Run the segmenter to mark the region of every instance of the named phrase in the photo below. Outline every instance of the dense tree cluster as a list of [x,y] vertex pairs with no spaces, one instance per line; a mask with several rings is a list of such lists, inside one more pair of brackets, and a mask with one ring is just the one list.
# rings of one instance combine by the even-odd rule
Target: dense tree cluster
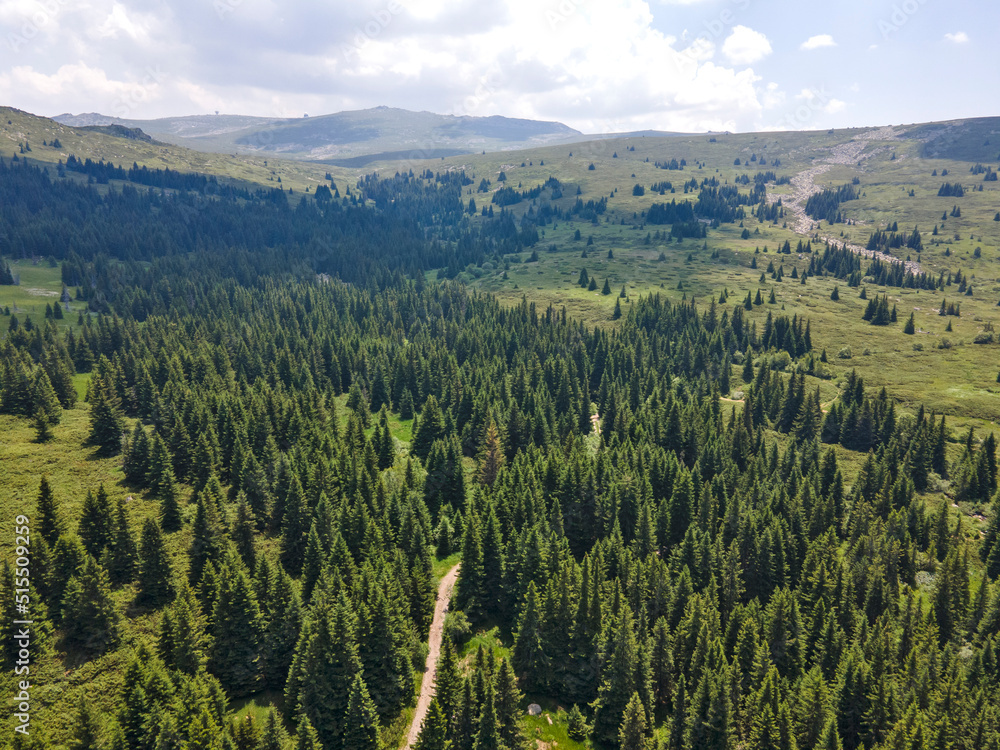
[[824,220],[831,224],[840,223],[844,220],[839,206],[845,202],[858,199],[860,195],[855,186],[851,184],[846,184],[834,189],[825,189],[810,196],[807,200],[804,211],[807,215],[818,221]]
[[[434,606],[433,559],[459,551],[462,565],[452,606],[475,625],[495,626],[510,654],[444,639],[433,701],[417,745],[423,750],[520,750],[528,745],[519,722],[525,694],[571,707],[571,733],[606,748],[685,750],[724,748],[997,748],[1000,707],[996,650],[1000,631],[1000,551],[995,440],[969,432],[950,463],[944,418],[900,415],[885,390],[873,397],[853,372],[826,409],[805,375],[817,368],[809,320],[770,313],[760,331],[743,304],[672,302],[656,295],[635,301],[614,331],[586,327],[555,308],[502,304],[454,283],[426,284],[419,272],[517,246],[523,231],[506,211],[466,232],[459,200],[453,244],[426,238],[423,210],[467,184],[463,176],[401,175],[359,187],[379,209],[332,197],[327,208],[251,199],[252,210],[220,199],[175,222],[176,199],[128,188],[101,196],[85,186],[49,182],[43,172],[0,164],[5,180],[27,188],[12,207],[0,202],[9,231],[54,249],[67,211],[88,230],[69,247],[64,272],[100,314],[65,336],[52,323],[15,325],[1,345],[0,408],[27,417],[71,405],[66,378],[89,371],[90,441],[100,453],[120,456],[125,484],[158,511],[139,522],[101,486],[90,489],[76,518],[69,518],[46,480],[39,486],[32,560],[40,650],[61,647],[83,661],[122,647],[125,618],[156,612],[156,633],[135,634],[111,720],[102,725],[89,703],[74,718],[79,741],[112,748],[271,748],[296,747],[371,750],[410,702]],[[229,715],[230,701],[264,691],[284,699],[262,724]],[[830,246],[809,258],[817,273],[859,274],[861,268]],[[128,209],[151,236],[97,250]],[[984,510],[989,524],[982,542],[972,537],[951,499]],[[0,575],[3,628],[11,628],[14,576],[8,567]],[[742,364],[743,403],[720,399],[731,394],[734,363]],[[392,433],[390,414],[411,422],[408,446]],[[344,257],[316,245],[319,230],[335,235]],[[950,480],[951,498],[929,502],[926,494]],[[5,629],[4,666],[12,664],[14,643]]]

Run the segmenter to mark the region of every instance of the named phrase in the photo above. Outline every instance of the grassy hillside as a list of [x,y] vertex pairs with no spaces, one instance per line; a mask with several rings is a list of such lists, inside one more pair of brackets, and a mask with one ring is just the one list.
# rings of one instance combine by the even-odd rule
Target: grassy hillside
[[[608,197],[608,211],[597,224],[562,221],[544,228],[535,263],[527,251],[496,270],[468,269],[464,279],[513,303],[525,296],[543,306],[551,304],[593,324],[613,325],[612,312],[624,285],[623,312],[635,297],[656,292],[672,298],[716,298],[727,290],[729,305],[760,289],[765,300],[773,287],[777,303],[755,307],[750,316],[761,327],[769,310],[805,315],[812,321],[814,347],[826,350],[833,380],[854,368],[872,385],[885,386],[903,403],[968,418],[981,425],[1000,419],[997,344],[975,345],[972,340],[996,321],[1000,286],[1000,222],[992,220],[1000,206],[999,184],[969,173],[975,162],[923,157],[927,128],[906,132],[851,130],[820,133],[757,134],[617,140],[444,161],[465,168],[475,179],[467,194],[480,207],[489,204],[490,194],[476,193],[479,180],[506,172],[506,185],[533,188],[553,175],[563,183],[563,197],[554,202],[565,209],[577,201]],[[696,199],[697,191],[684,195],[683,182],[715,176],[724,183],[768,169],[788,178],[819,166],[827,168],[815,180],[817,188],[838,186],[858,177],[861,197],[840,206],[851,225],[810,222],[809,232],[796,232],[790,215],[778,223],[759,223],[750,216],[743,222],[751,237],[744,240],[738,223],[709,230],[706,240],[666,241],[647,236],[669,228],[644,224],[641,214],[655,202]],[[931,275],[960,271],[969,278],[974,293],[967,297],[952,284],[945,292],[881,287],[866,283],[868,297],[887,293],[899,312],[897,325],[874,327],[861,319],[867,302],[841,280],[810,277],[805,285],[789,276],[808,267],[809,255],[776,255],[781,243],[829,239],[865,245],[870,234],[894,221],[906,232],[920,228],[925,250],[908,255]],[[853,164],[825,163],[833,149],[870,134]],[[957,145],[979,142],[984,125],[974,122],[947,126]],[[958,181],[967,187],[963,198],[938,197],[941,183]],[[937,315],[943,298],[961,304],[961,317]],[[582,267],[598,281],[598,291],[588,291],[576,285]],[[770,262],[784,267],[783,282],[759,278]],[[767,186],[786,203],[797,189],[795,185]],[[525,201],[509,209],[520,215],[545,203],[545,194],[535,202]],[[664,179],[673,182],[675,193],[654,194],[649,186]],[[657,169],[655,161],[687,160],[684,170]],[[914,312],[918,332],[911,336],[901,332],[910,312]],[[755,155],[768,159],[766,166],[741,164]],[[614,293],[605,297],[599,290],[607,278]],[[957,204],[962,217],[942,219]],[[635,184],[645,186],[645,196],[631,195]],[[835,285],[839,288],[840,301],[829,299]]]
[[[0,156],[21,155],[45,164],[54,164],[72,154],[80,158],[111,161],[128,169],[133,162],[154,169],[163,169],[214,174],[226,179],[268,187],[280,186],[302,192],[324,182],[325,174],[332,170],[336,179],[345,179],[347,174],[327,165],[246,155],[199,152],[179,146],[145,142],[87,129],[70,127],[8,107],[0,107]],[[22,149],[25,143],[31,146],[31,151],[25,154]],[[58,141],[59,147],[43,145]]]

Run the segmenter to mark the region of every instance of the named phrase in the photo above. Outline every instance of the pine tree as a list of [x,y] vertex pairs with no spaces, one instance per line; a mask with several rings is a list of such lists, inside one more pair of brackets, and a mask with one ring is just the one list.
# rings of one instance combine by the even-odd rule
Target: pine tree
[[302,487],[297,477],[293,477],[287,496],[282,526],[281,549],[281,562],[291,575],[298,576],[301,572],[306,550],[310,525],[308,508]]
[[108,495],[102,482],[96,495],[88,490],[83,505],[81,519],[79,523],[78,533],[88,553],[97,560],[101,559],[104,550],[110,546],[113,540],[115,522],[113,511]]
[[212,618],[212,642],[208,652],[208,667],[232,696],[239,697],[256,691],[260,681],[261,662],[260,654],[264,633],[264,625],[257,599],[245,570],[235,559],[230,561],[224,575],[220,576],[219,591]]
[[54,546],[65,529],[65,524],[59,510],[59,505],[54,496],[47,475],[43,475],[40,481],[39,491],[36,502],[36,513],[38,533],[50,546]]
[[639,663],[638,651],[631,609],[628,605],[623,603],[617,627],[612,630],[614,634],[607,663],[602,671],[602,681],[599,688],[594,717],[593,735],[596,740],[608,744],[613,743],[618,737],[619,726],[627,706],[639,686],[636,677],[636,668]]
[[479,454],[479,480],[483,485],[492,486],[506,459],[504,448],[496,423],[491,419],[485,431]]
[[259,746],[259,750],[287,750],[288,737],[283,725],[282,719],[274,707],[270,707],[264,725]]
[[184,583],[170,608],[166,610],[162,618],[158,644],[158,651],[168,667],[189,674],[196,674],[205,664],[206,658],[205,649],[206,643],[205,624],[194,591]]
[[107,567],[109,575],[112,581],[119,584],[130,583],[135,577],[138,555],[138,551],[136,541],[129,525],[124,498],[119,498],[117,507],[115,523],[114,540]]
[[914,313],[911,312],[911,314],[907,322],[904,326],[903,331],[904,334],[913,335],[915,332],[915,322]]
[[343,593],[333,606],[321,604],[312,611],[312,619],[303,626],[286,686],[286,703],[294,708],[297,718],[307,717],[314,727],[323,747],[339,747],[345,728],[345,720],[351,691],[356,676],[363,671],[354,634],[355,624],[351,604]]
[[537,691],[545,688],[549,666],[542,640],[541,629],[541,608],[535,582],[530,580],[524,605],[519,619],[512,652],[512,665],[522,684],[528,691]]
[[448,729],[448,723],[445,715],[436,697],[431,699],[431,701],[415,745],[415,750],[448,750],[450,743],[447,739]]
[[619,732],[619,750],[645,750],[648,746],[646,713],[638,694],[634,692],[626,707]]
[[318,734],[307,717],[303,717],[299,722],[297,728],[297,741],[295,746],[296,750],[322,750]]
[[100,715],[94,708],[89,699],[83,699],[77,709],[72,739],[69,746],[72,750],[99,750],[102,746],[100,742],[101,726]]
[[198,583],[201,579],[205,567],[208,562],[220,560],[224,544],[222,523],[220,519],[216,505],[213,501],[202,495],[197,500],[196,513],[192,528],[192,540],[189,549],[189,579],[192,584]]
[[355,677],[352,685],[346,713],[344,720],[343,747],[359,750],[378,750],[379,725],[375,706],[370,697],[363,676],[359,671]]
[[104,378],[98,376],[92,379],[90,386],[91,418],[90,443],[97,446],[99,453],[106,455],[113,455],[120,452],[125,424],[121,403],[117,393],[112,385],[105,382]]
[[78,576],[71,577],[66,585],[62,600],[62,619],[66,641],[81,649],[93,653],[103,653],[118,642],[120,631],[120,616],[111,598],[110,585],[106,572],[92,557],[87,556]]
[[430,395],[425,403],[411,442],[411,452],[422,460],[426,461],[434,442],[445,437],[445,425],[439,404],[434,396]]
[[154,518],[147,518],[143,526],[139,551],[139,569],[138,574],[139,588],[138,601],[149,605],[156,606],[173,598],[172,569],[169,557],[165,547],[162,531]]

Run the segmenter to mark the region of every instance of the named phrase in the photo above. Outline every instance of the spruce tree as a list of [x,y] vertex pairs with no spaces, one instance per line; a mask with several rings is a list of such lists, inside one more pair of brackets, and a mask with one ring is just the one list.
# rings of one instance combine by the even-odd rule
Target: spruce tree
[[114,540],[107,567],[110,578],[115,583],[122,584],[131,582],[135,577],[138,554],[137,543],[129,525],[124,498],[119,498],[117,507],[115,523]]
[[230,537],[235,545],[236,549],[247,568],[253,571],[256,567],[256,551],[254,539],[255,522],[252,511],[247,502],[245,494],[241,491],[237,498],[237,513],[231,530]]
[[618,732],[626,707],[639,686],[636,679],[636,669],[639,663],[638,654],[638,646],[634,630],[634,622],[630,607],[623,603],[617,626],[612,631],[614,640],[610,645],[610,655],[602,673],[602,678],[595,707],[593,732],[595,740],[612,745],[618,738]]
[[646,712],[640,699],[638,692],[634,692],[627,704],[618,734],[619,746],[620,750],[646,750],[648,745]]
[[414,746],[415,750],[448,750],[450,743],[447,738],[448,732],[448,723],[445,715],[436,697],[431,700],[416,742]]
[[500,724],[497,717],[495,688],[492,681],[487,680],[484,694],[481,697],[481,709],[477,729],[473,746],[473,750],[509,750],[502,741],[500,734]]
[[43,475],[40,481],[39,490],[36,502],[36,515],[38,532],[50,546],[54,546],[65,529],[65,524],[59,509],[59,505],[54,496],[47,475]]
[[158,651],[168,667],[189,674],[196,674],[205,664],[206,659],[205,648],[207,639],[204,626],[204,619],[194,592],[188,585],[183,584],[170,608],[165,611],[162,618],[158,644]]
[[62,619],[66,641],[76,647],[95,654],[103,653],[118,643],[120,632],[120,616],[111,597],[110,584],[106,572],[92,557],[87,556],[78,576],[69,579],[62,600]]
[[216,505],[212,500],[208,500],[202,494],[197,500],[196,513],[192,528],[192,540],[189,549],[189,581],[194,584],[200,581],[206,564],[210,561],[219,561],[224,547],[224,533],[223,528]]
[[155,606],[172,599],[174,594],[172,579],[172,568],[160,527],[154,518],[147,518],[143,526],[139,551],[139,569],[138,573],[139,591],[137,600],[142,603]]
[[527,744],[520,725],[520,704],[523,697],[518,687],[518,682],[511,663],[507,658],[502,658],[495,674],[496,698],[496,709],[500,738],[505,747],[509,750],[523,750]]
[[483,553],[480,522],[474,512],[465,520],[462,548],[462,566],[456,586],[455,596],[456,604],[474,619],[480,616],[482,609],[482,598],[485,573],[483,563]]
[[309,518],[309,511],[301,484],[296,476],[292,480],[287,496],[282,526],[281,549],[281,561],[285,568],[294,576],[300,575],[306,550],[310,525]]
[[137,420],[133,431],[127,445],[127,449],[123,457],[123,468],[126,484],[139,489],[145,487],[150,471],[151,446],[147,431],[143,427],[141,421]]
[[505,462],[505,454],[498,427],[495,422],[491,419],[485,431],[479,454],[479,480],[483,485],[492,486]]
[[225,574],[220,576],[219,591],[212,618],[212,641],[208,653],[208,670],[217,677],[231,696],[240,697],[253,693],[258,689],[261,669],[261,650],[264,634],[264,625],[257,599],[245,570],[237,559],[231,559],[227,564]]
[[373,702],[370,697],[363,676],[359,671],[355,676],[351,689],[347,710],[344,720],[343,747],[359,750],[379,750],[379,726],[377,713]]
[[355,679],[362,671],[355,635],[355,622],[351,604],[343,593],[334,605],[321,604],[312,611],[312,619],[303,626],[286,686],[286,702],[293,707],[297,718],[306,717],[312,724],[324,747],[339,747],[346,729],[345,721],[350,695]]
[[282,717],[278,713],[273,706],[269,710],[264,725],[259,746],[259,750],[287,750],[287,745],[288,737],[283,725]]
[[318,734],[307,717],[303,717],[299,722],[297,728],[297,740],[295,746],[295,750],[322,750]]
[[422,460],[426,461],[434,442],[445,437],[445,426],[443,416],[437,399],[431,394],[427,399],[421,412],[418,424],[414,432],[410,448],[411,452]]
[[458,660],[454,645],[446,629],[442,638],[440,655],[435,676],[435,700],[440,706],[447,723],[455,716],[460,701],[463,682]]
[[125,423],[120,399],[113,386],[105,381],[103,377],[97,376],[90,383],[91,425],[89,441],[98,448],[98,452],[103,455],[114,455],[120,451]]
[[102,482],[96,494],[88,491],[85,497],[78,531],[80,538],[88,552],[96,559],[100,559],[105,549],[109,547],[113,541],[115,521],[113,509],[105,488]]
[[100,714],[94,708],[89,699],[83,699],[77,708],[73,733],[69,746],[73,750],[99,750],[102,746],[100,741],[101,729],[101,723]]

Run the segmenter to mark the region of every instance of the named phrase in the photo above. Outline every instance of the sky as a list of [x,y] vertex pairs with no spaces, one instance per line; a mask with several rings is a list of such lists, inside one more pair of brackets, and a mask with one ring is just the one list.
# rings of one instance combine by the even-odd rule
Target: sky
[[438,0],[33,0],[0,0],[0,103],[42,115],[95,112],[134,120],[219,112],[272,117],[300,117],[383,105],[455,115],[500,115],[559,121],[587,133],[652,129],[684,132],[782,130],[897,124],[1000,114],[995,98],[1000,78],[1000,47],[993,38],[1000,25],[1000,3],[991,0]]

